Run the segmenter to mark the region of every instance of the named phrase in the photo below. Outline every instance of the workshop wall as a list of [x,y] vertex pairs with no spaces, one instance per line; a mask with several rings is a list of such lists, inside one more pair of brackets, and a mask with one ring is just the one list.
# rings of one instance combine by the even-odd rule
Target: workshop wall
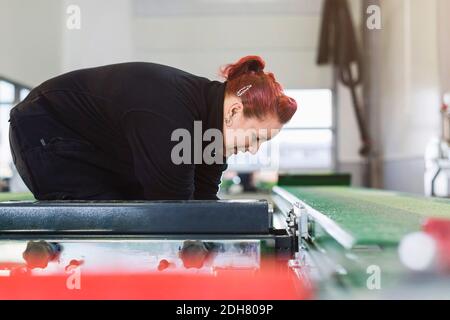
[[63,58],[61,62],[63,71],[66,72],[78,69],[134,60],[132,55],[133,49],[131,30],[132,20],[130,0],[64,0],[64,9],[71,5],[76,5],[80,8],[81,14],[81,26],[80,30],[64,28],[62,40]]
[[450,11],[450,1],[446,0],[438,0],[437,6],[438,12],[438,17],[439,49],[439,54],[441,89],[442,94],[446,93],[450,93],[450,72],[447,71],[450,70],[450,19],[448,18]]
[[[156,1],[122,0],[101,0],[95,1],[83,0],[65,1],[65,6],[72,4],[79,5],[82,11],[82,30],[64,30],[63,39],[63,71],[96,65],[132,60],[157,62],[172,65],[211,78],[217,78],[217,72],[220,65],[234,61],[241,56],[253,53],[263,55],[269,63],[268,68],[276,73],[286,88],[330,88],[332,83],[330,68],[315,66],[320,17],[321,1],[304,1],[306,5],[304,10],[297,12],[289,12],[289,6],[275,13],[269,11],[280,6],[269,5],[264,12],[264,3],[244,2],[246,10],[239,10],[240,5],[233,2],[222,4],[219,10],[215,5],[205,9],[204,1],[177,1],[168,3]],[[289,4],[293,0],[281,0]]]
[[376,88],[378,96],[378,105],[374,105],[379,115],[379,119],[377,139],[380,145],[384,171],[384,187],[388,189],[419,193],[423,193],[424,157],[425,147],[432,137],[439,134],[440,127],[439,118],[440,94],[438,40],[438,9],[436,0],[423,1],[419,0],[400,0],[396,1],[380,0],[383,18],[382,29],[371,35],[378,38],[379,48],[372,48],[380,52],[381,57],[373,68],[378,73],[376,77],[381,85]]
[[158,61],[185,69],[212,78],[217,78],[217,71],[219,66],[225,63],[232,62],[245,55],[252,54],[258,54],[264,57],[268,62],[267,68],[277,74],[280,82],[287,88],[331,88],[331,74],[328,67],[317,67],[315,63],[320,19],[319,10],[312,14],[294,14],[282,13],[275,15],[267,14],[226,15],[214,15],[146,16],[138,16],[134,21],[133,30],[135,57],[140,60]]
[[30,1],[28,0],[0,0],[0,75],[6,76],[11,79],[22,83],[26,85],[33,86],[61,72],[60,60],[62,55],[61,44],[61,35],[63,23],[62,6],[61,1],[49,0]]

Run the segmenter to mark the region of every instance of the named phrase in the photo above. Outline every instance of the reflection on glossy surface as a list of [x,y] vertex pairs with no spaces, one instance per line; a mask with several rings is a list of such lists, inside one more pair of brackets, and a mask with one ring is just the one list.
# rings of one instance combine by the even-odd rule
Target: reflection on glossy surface
[[199,269],[203,267],[208,261],[211,265],[212,261],[217,254],[223,247],[218,244],[205,242],[197,240],[195,241],[188,240],[183,243],[183,247],[180,249],[179,256],[183,262],[184,267],[188,269],[193,268]]
[[48,263],[56,259],[59,255],[61,251],[61,246],[57,243],[52,243],[44,241],[40,241],[36,242],[35,241],[31,241],[27,243],[27,247],[23,253],[23,257],[26,262],[28,268],[31,269],[40,268],[45,269],[48,265]]
[[260,242],[255,240],[195,241],[158,240],[90,241],[69,241],[65,240],[48,242],[42,241],[10,241],[0,242],[0,270],[19,271],[39,276],[65,274],[78,267],[85,273],[96,274],[119,273],[168,273],[201,273],[212,274],[218,269],[228,268],[245,269],[258,269],[260,262]]

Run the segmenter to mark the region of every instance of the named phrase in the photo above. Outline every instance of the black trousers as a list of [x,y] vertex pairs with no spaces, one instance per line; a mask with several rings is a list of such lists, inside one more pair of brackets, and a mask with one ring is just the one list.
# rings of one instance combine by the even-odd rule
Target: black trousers
[[111,162],[111,158],[104,154],[88,141],[59,122],[45,107],[45,100],[42,96],[32,100],[24,102],[12,109],[10,116],[10,143],[13,161],[20,175],[37,200],[137,200],[142,199],[142,192],[123,181],[120,174],[103,165]]

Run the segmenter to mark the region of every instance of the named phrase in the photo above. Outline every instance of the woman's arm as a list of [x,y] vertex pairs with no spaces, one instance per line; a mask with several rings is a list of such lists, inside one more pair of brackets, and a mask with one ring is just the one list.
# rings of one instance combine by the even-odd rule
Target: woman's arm
[[194,199],[199,200],[218,200],[217,193],[218,193],[222,175],[223,171],[226,170],[227,166],[226,164],[218,165],[220,164],[205,165],[207,164],[195,165],[195,183]]
[[130,111],[122,119],[125,134],[132,152],[135,171],[135,175],[140,182],[144,190],[145,198],[149,200],[185,200],[192,199],[194,191],[194,165],[184,164],[178,165],[174,164],[171,158],[171,152],[176,143],[171,141],[171,135],[176,126],[172,120],[161,115],[147,111]]

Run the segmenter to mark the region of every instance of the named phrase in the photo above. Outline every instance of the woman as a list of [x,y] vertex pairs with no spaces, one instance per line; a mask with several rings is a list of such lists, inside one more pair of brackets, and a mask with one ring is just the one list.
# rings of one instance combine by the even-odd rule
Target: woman
[[[271,138],[270,134],[253,134],[251,139],[241,139],[243,132],[250,129],[254,132],[278,130],[291,119],[297,108],[295,101],[285,96],[272,74],[264,72],[264,61],[258,56],[248,56],[222,69],[222,76],[227,80],[223,83],[196,76],[171,67],[149,63],[126,63],[74,71],[49,80],[34,89],[25,100],[12,110],[10,116],[10,138],[13,160],[21,177],[38,200],[72,199],[77,200],[117,200],[216,199],[222,173],[226,168],[224,161],[209,162],[201,161],[179,163],[172,158],[179,143],[174,137],[176,130],[183,129],[195,136],[196,123],[201,123],[202,130],[215,129],[222,133],[219,143],[222,147],[217,155],[222,160],[239,151],[256,152],[262,142]],[[181,156],[193,157],[190,152],[183,150]],[[207,142],[202,141],[200,151],[205,150]]]

